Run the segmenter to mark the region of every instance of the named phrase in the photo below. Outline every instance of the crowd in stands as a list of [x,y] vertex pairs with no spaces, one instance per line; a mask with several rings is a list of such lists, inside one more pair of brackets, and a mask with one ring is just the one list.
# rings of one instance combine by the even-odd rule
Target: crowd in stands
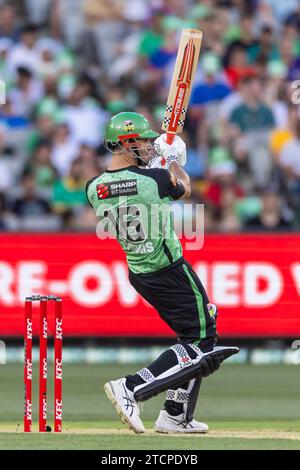
[[102,142],[105,125],[110,116],[125,110],[137,111],[145,115],[156,130],[160,129],[181,30],[186,27],[200,28],[205,35],[183,136],[188,148],[188,161],[186,167],[193,183],[191,202],[205,205],[205,230],[214,232],[298,230],[300,223],[300,0],[44,0],[0,1],[0,206],[0,231],[26,231],[95,230],[96,218],[85,197],[86,180],[106,170],[111,158]]

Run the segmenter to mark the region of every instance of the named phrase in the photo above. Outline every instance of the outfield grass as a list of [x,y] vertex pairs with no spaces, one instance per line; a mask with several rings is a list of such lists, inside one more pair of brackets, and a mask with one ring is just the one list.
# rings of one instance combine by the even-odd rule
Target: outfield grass
[[[297,366],[277,366],[225,365],[214,375],[205,380],[196,413],[198,418],[209,423],[211,431],[207,436],[168,436],[154,434],[151,430],[163,401],[163,395],[145,403],[142,417],[148,430],[144,436],[137,436],[127,430],[119,420],[112,406],[103,392],[103,385],[108,379],[116,378],[135,370],[136,366],[120,365],[64,365],[64,431],[62,435],[32,433],[28,435],[22,434],[23,392],[23,373],[22,364],[10,364],[0,367],[0,449],[144,449],[148,450],[201,449],[300,449],[300,397],[299,372]],[[35,379],[34,416],[37,419],[37,384]],[[53,394],[49,384],[49,407],[52,411]],[[37,372],[35,367],[34,374],[37,379]],[[48,375],[52,377],[52,369]]]

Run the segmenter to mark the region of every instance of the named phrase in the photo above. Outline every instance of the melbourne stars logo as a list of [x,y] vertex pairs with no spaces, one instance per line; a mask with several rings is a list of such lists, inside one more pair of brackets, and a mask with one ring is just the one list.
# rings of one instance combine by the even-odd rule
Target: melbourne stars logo
[[126,120],[128,121],[124,121],[124,130],[128,132],[130,132],[134,130],[134,126],[132,121],[130,120]]

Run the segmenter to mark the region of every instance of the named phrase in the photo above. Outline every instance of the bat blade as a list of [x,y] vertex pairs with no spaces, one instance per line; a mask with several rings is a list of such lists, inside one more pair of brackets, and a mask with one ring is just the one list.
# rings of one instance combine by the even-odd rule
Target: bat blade
[[171,84],[164,117],[162,125],[162,129],[167,133],[167,141],[170,145],[173,141],[175,135],[182,132],[185,120],[194,77],[198,62],[203,35],[201,31],[196,29],[183,29],[180,41]]

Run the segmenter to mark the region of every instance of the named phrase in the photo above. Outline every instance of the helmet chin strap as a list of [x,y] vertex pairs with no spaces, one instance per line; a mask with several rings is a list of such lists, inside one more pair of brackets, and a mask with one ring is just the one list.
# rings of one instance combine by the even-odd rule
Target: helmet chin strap
[[[148,162],[152,160],[150,158],[149,161],[144,160],[141,156],[140,154],[140,150],[133,148],[129,151],[133,153],[137,161],[138,165],[138,166],[145,167],[150,163]],[[134,143],[134,139],[130,139],[128,140],[132,143]],[[142,148],[141,150],[146,150]],[[128,151],[127,149],[126,151]]]
[[134,150],[135,155],[136,153],[136,158],[139,166],[144,167],[148,166],[147,165],[147,162],[143,160],[141,156],[140,157],[139,152],[138,150]]

